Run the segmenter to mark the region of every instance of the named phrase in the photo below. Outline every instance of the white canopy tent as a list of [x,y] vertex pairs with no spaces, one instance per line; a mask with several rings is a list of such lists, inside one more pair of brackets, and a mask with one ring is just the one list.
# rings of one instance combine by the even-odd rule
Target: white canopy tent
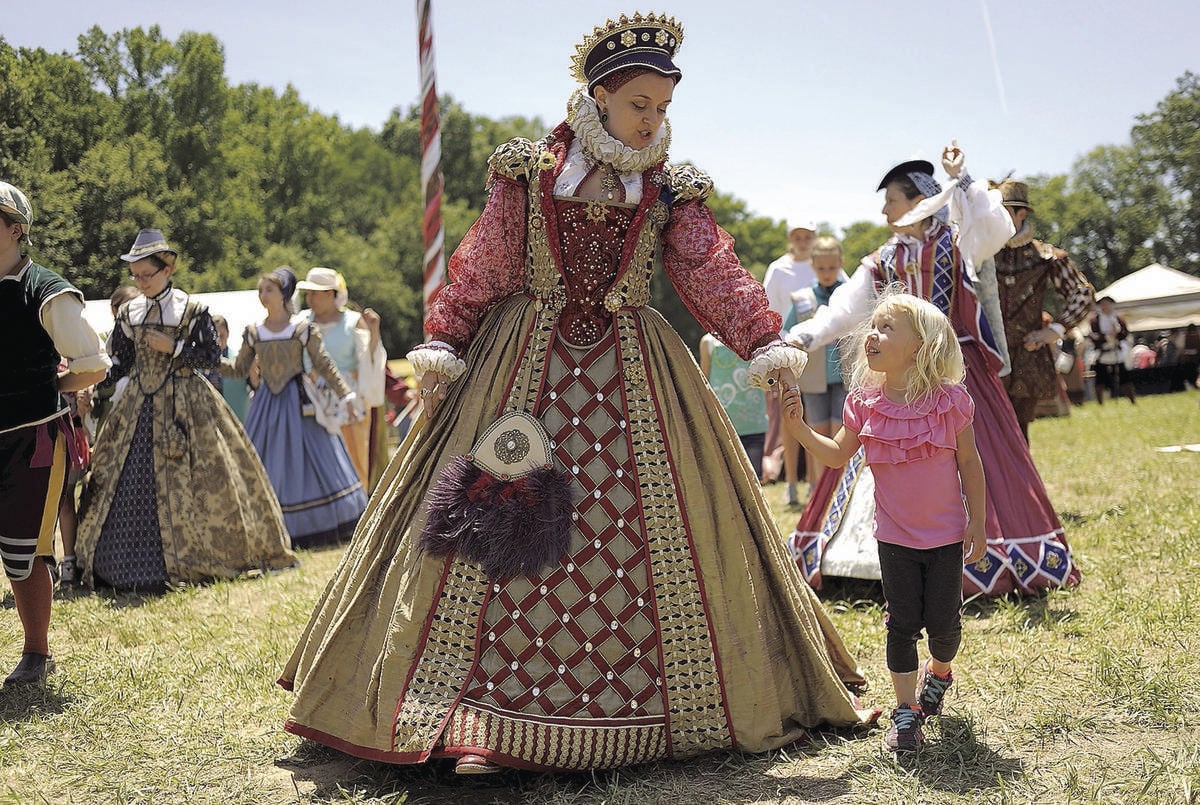
[[1130,330],[1137,332],[1181,328],[1193,323],[1200,326],[1200,278],[1156,263],[1121,278],[1103,290],[1097,291],[1096,298],[1108,296],[1114,300],[1116,309],[1126,321]]
[[[193,293],[192,297],[206,304],[211,314],[224,316],[228,323],[230,332],[228,345],[231,355],[235,355],[240,347],[244,328],[265,316],[265,310],[259,301],[257,290]],[[106,333],[111,331],[114,323],[108,299],[90,300],[85,303],[85,317],[97,332]]]

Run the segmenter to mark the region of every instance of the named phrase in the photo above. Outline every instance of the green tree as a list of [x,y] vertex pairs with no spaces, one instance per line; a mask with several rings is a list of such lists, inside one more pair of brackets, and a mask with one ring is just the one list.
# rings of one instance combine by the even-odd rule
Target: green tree
[[849,225],[844,229],[842,239],[843,266],[848,274],[852,274],[859,266],[863,258],[872,253],[884,244],[891,236],[891,230],[887,225],[874,223],[867,221],[858,221]]
[[1164,231],[1157,245],[1161,259],[1176,268],[1200,275],[1200,125],[1200,75],[1188,71],[1177,80],[1176,88],[1161,101],[1153,112],[1139,116],[1132,132],[1133,143],[1149,171],[1161,176],[1170,193],[1170,203],[1167,207]]

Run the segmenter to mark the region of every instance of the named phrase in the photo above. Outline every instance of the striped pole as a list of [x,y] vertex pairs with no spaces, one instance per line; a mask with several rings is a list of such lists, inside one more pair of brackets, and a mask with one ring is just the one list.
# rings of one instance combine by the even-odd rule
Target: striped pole
[[436,89],[430,0],[415,0],[419,26],[419,50],[422,99],[421,118],[421,178],[425,204],[422,230],[424,247],[423,280],[424,309],[426,317],[432,302],[443,285],[444,273],[443,253],[444,235],[440,208],[443,191],[443,179],[440,167],[440,128],[438,102]]

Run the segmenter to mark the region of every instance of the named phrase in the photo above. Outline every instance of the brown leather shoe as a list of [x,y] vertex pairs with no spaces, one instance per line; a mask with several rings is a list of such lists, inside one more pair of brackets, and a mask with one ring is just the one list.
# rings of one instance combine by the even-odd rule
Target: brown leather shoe
[[22,654],[21,659],[12,673],[5,679],[4,686],[19,685],[44,685],[48,674],[55,670],[55,665],[52,657],[37,653],[27,652]]
[[501,771],[501,767],[480,755],[474,754],[469,754],[463,756],[458,759],[455,765],[455,773],[462,775],[476,775],[497,773]]

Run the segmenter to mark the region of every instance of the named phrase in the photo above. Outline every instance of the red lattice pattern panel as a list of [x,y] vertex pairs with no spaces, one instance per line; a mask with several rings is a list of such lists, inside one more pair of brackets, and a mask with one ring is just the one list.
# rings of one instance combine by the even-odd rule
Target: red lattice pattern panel
[[645,539],[642,530],[612,329],[600,342],[584,351],[568,347],[558,339],[552,349],[539,415],[549,431],[557,460],[573,472],[579,488],[570,554],[539,578],[519,577],[491,586],[480,659],[466,692],[466,699],[510,711],[564,718],[624,718],[660,715],[664,712],[657,631],[646,565]]

